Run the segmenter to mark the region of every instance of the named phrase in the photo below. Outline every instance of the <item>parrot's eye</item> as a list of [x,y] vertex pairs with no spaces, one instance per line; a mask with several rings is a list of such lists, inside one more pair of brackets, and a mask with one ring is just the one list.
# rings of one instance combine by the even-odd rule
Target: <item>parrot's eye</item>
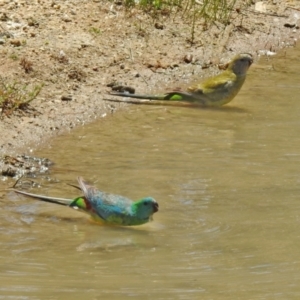
[[147,204],[148,206],[148,202],[144,202],[145,207]]

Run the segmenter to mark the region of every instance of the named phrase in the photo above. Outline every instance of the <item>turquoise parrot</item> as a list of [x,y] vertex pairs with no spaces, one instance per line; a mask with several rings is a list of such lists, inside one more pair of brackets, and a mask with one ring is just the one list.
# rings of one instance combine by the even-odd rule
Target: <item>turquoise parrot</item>
[[149,222],[152,218],[153,214],[158,211],[158,203],[151,197],[143,198],[135,202],[123,196],[111,194],[100,191],[93,186],[87,184],[82,177],[78,177],[79,186],[84,196],[78,197],[74,199],[69,199],[49,197],[41,195],[33,194],[17,190],[13,190],[17,193],[42,200],[42,201],[49,202],[71,207],[72,208],[80,210],[89,214],[96,221],[112,225],[130,226],[135,225],[140,225]]
[[[207,107],[221,106],[230,102],[238,93],[245,81],[247,72],[253,61],[252,55],[247,53],[243,53],[236,55],[228,65],[226,70],[216,76],[208,78],[202,82],[191,85],[186,91],[173,91],[160,95],[139,95],[127,93],[122,93],[112,92],[111,95],[118,96],[142,99],[159,100],[163,100],[157,102],[170,101],[180,101],[192,103],[202,106]],[[131,103],[139,103],[137,100],[137,102],[131,101]]]

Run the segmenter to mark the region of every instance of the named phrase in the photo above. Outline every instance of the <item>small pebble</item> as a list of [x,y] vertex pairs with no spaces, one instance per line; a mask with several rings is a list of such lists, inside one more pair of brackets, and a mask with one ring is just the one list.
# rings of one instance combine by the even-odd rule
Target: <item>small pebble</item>
[[72,95],[63,95],[61,98],[62,101],[71,101],[72,99]]

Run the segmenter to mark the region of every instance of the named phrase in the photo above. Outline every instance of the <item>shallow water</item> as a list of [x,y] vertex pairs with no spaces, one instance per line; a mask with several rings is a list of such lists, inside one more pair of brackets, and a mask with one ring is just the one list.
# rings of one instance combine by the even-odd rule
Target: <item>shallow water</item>
[[300,107],[299,103],[300,79],[299,47],[278,55],[270,60],[262,59],[258,67],[253,66],[243,89],[230,105],[219,110],[198,109],[181,107],[130,106],[129,110],[105,118],[56,139],[34,155],[47,157],[56,162],[49,180],[40,180],[41,188],[32,189],[33,192],[64,197],[75,197],[79,192],[65,183],[76,183],[76,177],[80,175],[103,190],[136,199],[151,195],[159,202],[160,210],[149,224],[133,228],[107,227],[93,223],[84,215],[71,209],[44,203],[9,193],[0,221],[2,235],[0,251],[1,270],[0,299],[258,299],[299,299],[300,295],[300,216],[299,188],[300,176]]

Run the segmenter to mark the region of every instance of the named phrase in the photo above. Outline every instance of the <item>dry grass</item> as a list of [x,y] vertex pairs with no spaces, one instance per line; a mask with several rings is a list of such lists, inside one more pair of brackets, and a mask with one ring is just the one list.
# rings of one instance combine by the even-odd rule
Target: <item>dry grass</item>
[[37,85],[31,88],[27,85],[15,82],[11,83],[7,83],[1,76],[0,79],[0,102],[1,114],[6,116],[10,114],[14,111],[18,109],[26,109],[31,101],[32,101],[37,97],[41,90],[43,86],[41,85]]
[[170,15],[173,13],[181,13],[188,18],[194,16],[198,19],[203,19],[207,22],[211,22],[217,20],[221,22],[228,22],[230,15],[237,0],[138,0],[125,0],[125,6],[128,8],[135,6],[139,7],[150,13],[154,16],[156,16],[160,13],[164,15]]
[[[196,27],[196,23],[200,21],[208,26],[216,21],[220,22],[226,25],[228,24],[235,5],[238,0],[125,0],[125,5],[128,10],[134,6],[140,8],[149,14],[154,18],[158,18],[161,16],[167,16],[175,19],[178,17],[185,19],[185,21],[191,25],[190,37],[189,39],[191,43],[194,43],[194,38]],[[250,1],[245,1],[245,6]]]

